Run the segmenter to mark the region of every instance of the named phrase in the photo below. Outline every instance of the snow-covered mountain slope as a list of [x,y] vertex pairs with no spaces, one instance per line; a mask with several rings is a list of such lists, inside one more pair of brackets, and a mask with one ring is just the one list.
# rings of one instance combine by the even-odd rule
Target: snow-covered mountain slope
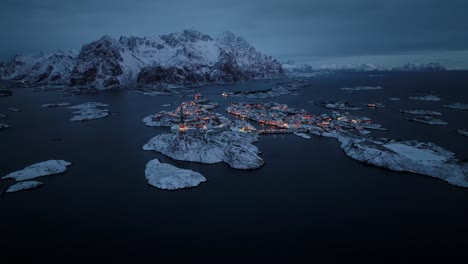
[[58,52],[48,53],[42,53],[31,55],[19,55],[0,65],[0,78],[12,80],[24,81],[28,83],[51,84],[69,84],[70,76],[75,64],[75,59],[77,55],[76,51],[63,52],[59,51]]
[[130,87],[138,85],[164,85],[168,84],[183,85],[194,85],[213,82],[230,82],[244,79],[282,76],[282,68],[280,63],[273,58],[259,52],[243,38],[237,36],[230,32],[225,32],[214,38],[195,30],[185,30],[183,31],[166,35],[147,37],[121,37],[117,39],[105,36],[98,40],[84,45],[78,54],[60,52],[30,56],[18,56],[0,66],[0,78],[38,84],[69,84],[78,87],[104,89],[118,87]]
[[194,30],[186,30],[181,32],[154,37],[121,37],[119,40],[106,36],[97,41],[84,45],[77,59],[71,78],[71,83],[75,85],[103,89],[115,87],[139,85],[160,85],[167,84],[190,85],[212,82],[227,82],[243,79],[278,76],[282,74],[281,64],[274,59],[257,51],[244,39],[229,32],[222,33],[214,39],[210,36]]

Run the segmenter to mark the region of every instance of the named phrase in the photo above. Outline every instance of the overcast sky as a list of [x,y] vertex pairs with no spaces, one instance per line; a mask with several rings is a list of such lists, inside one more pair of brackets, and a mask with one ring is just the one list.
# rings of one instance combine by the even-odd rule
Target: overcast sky
[[315,65],[339,63],[377,63],[389,66],[406,62],[424,63],[431,61],[439,61],[451,68],[468,68],[468,0],[265,0],[234,0],[230,1],[200,0],[172,0],[168,1],[148,0],[14,0],[0,0],[0,23],[1,27],[0,58],[4,59],[19,53],[30,53],[40,51],[79,49],[83,44],[97,39],[106,34],[116,37],[123,35],[130,36],[160,35],[189,28],[196,29],[212,35],[228,30],[245,38],[259,50],[282,61],[290,59]]

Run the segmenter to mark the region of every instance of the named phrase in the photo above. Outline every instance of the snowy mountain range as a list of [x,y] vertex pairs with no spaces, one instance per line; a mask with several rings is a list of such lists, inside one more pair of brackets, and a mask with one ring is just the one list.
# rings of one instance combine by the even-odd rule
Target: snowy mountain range
[[75,59],[77,55],[76,51],[65,52],[59,51],[58,52],[48,53],[41,53],[33,55],[18,55],[3,64],[0,64],[0,78],[19,81],[23,81],[29,83],[37,83],[60,84],[69,82],[69,78],[75,64]]
[[283,70],[280,63],[276,60],[259,52],[243,38],[237,36],[230,32],[225,32],[214,38],[195,30],[185,30],[180,32],[151,37],[121,37],[117,39],[105,36],[98,40],[84,45],[79,53],[71,52],[42,53],[34,56],[17,56],[0,66],[0,78],[20,81],[33,84],[62,84],[88,88],[104,89],[120,87],[127,87],[153,85],[194,85],[206,83],[216,83],[231,82],[244,79],[273,77],[282,76]]
[[299,74],[319,72],[367,72],[388,71],[392,71],[399,72],[397,71],[408,72],[408,71],[415,72],[423,72],[444,71],[448,70],[444,66],[439,63],[417,64],[406,64],[402,66],[393,68],[387,68],[382,66],[371,64],[345,64],[315,67],[308,64],[296,64],[290,61],[282,65],[283,69],[286,74]]

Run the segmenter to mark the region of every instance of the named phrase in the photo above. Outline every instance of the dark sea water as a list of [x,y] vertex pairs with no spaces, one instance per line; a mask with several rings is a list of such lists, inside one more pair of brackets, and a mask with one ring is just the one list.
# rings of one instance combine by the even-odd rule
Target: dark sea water
[[[74,163],[65,174],[39,178],[45,185],[38,189],[3,195],[0,199],[0,260],[15,257],[81,256],[150,257],[156,261],[166,258],[201,257],[205,260],[214,258],[220,262],[260,260],[266,262],[300,260],[322,263],[356,260],[372,260],[378,263],[393,260],[451,259],[468,257],[468,189],[452,186],[442,180],[415,174],[394,172],[365,165],[350,159],[342,152],[336,140],[314,136],[308,141],[293,135],[275,135],[261,136],[258,146],[266,163],[263,168],[253,171],[236,170],[223,163],[212,165],[175,161],[158,153],[142,150],[142,145],[154,136],[169,129],[145,127],[142,117],[164,110],[172,110],[182,101],[191,99],[192,92],[181,97],[163,96],[147,96],[121,91],[75,96],[62,92],[36,92],[32,89],[15,89],[14,96],[0,98],[0,114],[8,114],[0,120],[12,127],[0,132],[0,176],[35,163],[50,159],[63,159]],[[332,112],[305,101],[346,100],[357,105],[377,101],[384,103],[387,108],[365,109],[354,113],[369,117],[390,130],[373,132],[373,136],[433,142],[456,153],[460,159],[468,159],[468,138],[456,133],[457,129],[468,128],[468,111],[444,108],[440,105],[457,102],[468,103],[468,72],[443,72],[439,73],[386,73],[381,77],[371,77],[365,73],[352,73],[308,78],[300,96],[289,95],[263,100],[221,97],[222,91],[253,90],[271,87],[283,80],[257,80],[228,85],[218,85],[196,88],[207,97],[222,104],[216,111],[223,114],[226,106],[235,101],[263,102],[274,101],[317,114]],[[160,190],[148,185],[144,176],[145,165],[152,158],[201,173],[209,180],[196,188],[173,192]],[[79,103],[96,101],[110,104],[109,110],[116,113],[107,118],[84,122],[69,122],[73,111],[65,108],[42,108],[41,104],[61,102]],[[440,118],[450,123],[446,126],[434,126],[407,121],[399,109],[427,109],[443,112]],[[430,90],[443,100],[438,102],[409,100],[408,96],[426,95],[412,90]],[[338,88],[379,84],[385,90],[346,92]],[[2,193],[14,181],[0,180]],[[22,112],[9,112],[8,107],[21,108]],[[401,101],[389,101],[388,97],[400,97]],[[170,102],[172,107],[161,107]]]

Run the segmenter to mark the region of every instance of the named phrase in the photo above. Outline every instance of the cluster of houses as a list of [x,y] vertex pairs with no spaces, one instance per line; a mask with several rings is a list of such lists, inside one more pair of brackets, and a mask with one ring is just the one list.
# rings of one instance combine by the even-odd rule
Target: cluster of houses
[[264,125],[270,126],[269,130],[280,130],[286,133],[307,131],[314,130],[318,130],[326,132],[355,129],[362,134],[370,133],[365,129],[378,129],[383,130],[380,125],[371,123],[371,119],[364,117],[360,117],[352,116],[347,113],[342,114],[334,111],[331,115],[326,114],[320,115],[313,115],[304,110],[298,110],[288,107],[287,105],[275,103],[262,103],[258,104],[244,103],[233,103],[225,110],[229,113],[244,119],[249,119]]
[[208,131],[221,131],[228,130],[240,132],[249,132],[256,129],[252,126],[243,120],[231,120],[220,114],[212,111],[211,110],[217,107],[218,103],[203,99],[196,95],[195,100],[184,102],[173,111],[162,111],[152,116],[151,121],[161,126],[169,126],[174,131],[184,132],[193,131],[205,132]]

